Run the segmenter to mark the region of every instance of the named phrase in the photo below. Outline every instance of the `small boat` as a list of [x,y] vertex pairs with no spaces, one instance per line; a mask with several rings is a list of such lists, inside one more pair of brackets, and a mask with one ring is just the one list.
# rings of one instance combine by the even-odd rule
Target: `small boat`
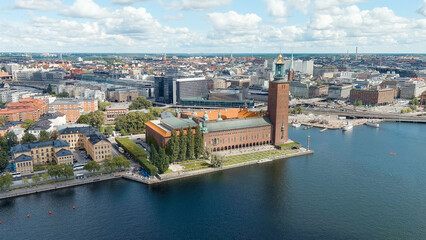
[[390,155],[396,155],[396,153],[391,152]]
[[341,129],[344,131],[348,131],[353,129],[353,125],[348,123],[348,124]]
[[371,122],[372,121],[367,121],[365,124],[368,126],[376,128],[379,128],[380,127],[379,123]]
[[301,124],[299,123],[292,123],[291,125],[292,127],[297,128],[301,127]]

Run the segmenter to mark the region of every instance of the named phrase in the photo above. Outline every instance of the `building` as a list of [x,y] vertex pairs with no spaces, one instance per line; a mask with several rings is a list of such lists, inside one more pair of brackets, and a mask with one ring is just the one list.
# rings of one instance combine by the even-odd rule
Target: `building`
[[0,136],[5,137],[8,132],[15,127],[21,127],[23,123],[22,121],[11,121],[13,122],[8,122],[4,125],[1,127],[0,128]]
[[290,84],[290,92],[293,97],[302,98],[308,98],[309,96],[309,84],[307,83],[302,82],[298,81],[291,81]]
[[33,172],[34,165],[50,163],[63,164],[73,164],[73,155],[70,149],[70,145],[66,141],[60,140],[55,140],[53,141],[39,142],[23,144],[15,146],[11,148],[11,153],[16,172],[19,172],[23,174],[29,174]]
[[288,113],[289,93],[290,89],[289,84],[285,79],[282,57],[280,54],[276,67],[276,72],[274,81],[270,82],[268,101],[268,116],[263,116],[259,113],[253,112],[248,110],[246,105],[242,108],[235,108],[195,112],[177,113],[177,117],[170,117],[159,120],[150,121],[146,123],[146,136],[152,138],[161,146],[165,146],[170,139],[172,130],[190,127],[193,131],[199,125],[203,134],[204,146],[210,148],[214,151],[234,149],[269,144],[279,145],[288,141]]
[[328,89],[328,98],[333,99],[346,99],[349,97],[351,89],[352,89],[352,85],[345,85],[341,84],[339,85],[330,85]]
[[139,92],[137,89],[129,88],[110,88],[108,89],[107,90],[107,99],[112,102],[131,102],[139,96]]
[[394,89],[390,88],[380,89],[357,89],[353,88],[355,89],[351,89],[349,99],[351,101],[362,101],[363,104],[374,105],[381,105],[386,104],[393,103],[395,94]]
[[115,103],[111,105],[106,107],[105,111],[106,113],[106,119],[110,121],[115,119],[115,118],[119,116],[126,115],[128,112],[129,114],[129,109],[130,103]]
[[426,91],[424,92],[423,92],[420,99],[420,103],[423,105],[426,105]]
[[230,85],[230,83],[226,82],[226,80],[224,79],[217,78],[213,79],[209,79],[208,82],[208,90],[219,89],[225,89],[229,87]]
[[8,121],[23,121],[28,119],[36,121],[43,115],[48,112],[49,107],[46,102],[40,99],[24,98],[19,100],[19,102],[13,102],[7,104],[6,108],[0,110],[0,117],[4,118]]
[[177,104],[181,99],[205,96],[208,94],[208,82],[205,77],[191,78],[184,78],[169,76],[160,76],[155,78],[155,97],[156,102],[166,103],[171,104]]
[[310,86],[309,89],[309,98],[326,97],[328,96],[328,86],[326,85],[317,85],[313,86]]
[[407,82],[400,87],[400,97],[403,98],[407,99],[411,99],[414,97],[420,97],[423,92],[426,91],[426,85],[424,82],[416,81],[411,81]]
[[94,161],[99,162],[103,161],[107,156],[112,156],[111,144],[106,137],[102,134],[96,129],[90,126],[85,126],[81,127],[66,127],[58,130],[59,135],[58,139],[63,140],[69,143],[71,149],[85,149],[87,153]]
[[82,99],[61,98],[56,100],[49,105],[50,113],[59,112],[66,115],[66,121],[72,123],[76,122],[81,115],[85,113],[93,112],[98,110],[98,103],[97,99]]

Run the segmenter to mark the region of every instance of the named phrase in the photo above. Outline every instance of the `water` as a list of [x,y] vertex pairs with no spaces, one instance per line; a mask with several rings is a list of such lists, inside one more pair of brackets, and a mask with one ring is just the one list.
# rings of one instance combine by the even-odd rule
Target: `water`
[[311,134],[311,146],[316,152],[312,155],[251,166],[150,186],[123,180],[111,181],[0,201],[0,239],[220,239],[368,239],[426,239],[426,159],[424,134],[426,125],[383,123],[380,129],[366,127],[355,127],[352,132],[330,131],[319,133],[319,129],[290,129],[290,137],[306,145],[307,134]]

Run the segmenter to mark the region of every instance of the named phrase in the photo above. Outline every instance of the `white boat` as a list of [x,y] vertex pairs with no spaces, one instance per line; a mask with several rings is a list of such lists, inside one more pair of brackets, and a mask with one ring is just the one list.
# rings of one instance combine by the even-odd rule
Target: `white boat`
[[378,128],[380,127],[379,123],[371,122],[369,121],[365,123],[366,125],[371,127]]
[[298,128],[302,126],[301,125],[300,123],[292,123],[292,127]]
[[353,129],[353,125],[348,123],[348,124],[341,129],[344,131],[348,131]]

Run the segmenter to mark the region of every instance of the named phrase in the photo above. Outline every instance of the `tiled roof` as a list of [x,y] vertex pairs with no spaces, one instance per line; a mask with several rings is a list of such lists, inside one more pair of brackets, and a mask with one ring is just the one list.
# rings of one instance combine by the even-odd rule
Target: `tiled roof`
[[55,148],[64,147],[69,147],[69,143],[63,140],[54,140],[52,141],[38,142],[23,144],[18,145],[11,148],[11,151],[12,155],[16,153],[25,152],[29,152],[32,150],[31,149],[43,147],[51,146]]
[[60,157],[62,156],[66,156],[73,155],[71,151],[66,149],[62,149],[56,153],[56,156]]
[[23,154],[19,156],[14,160],[16,162],[14,163],[19,162],[32,161],[33,159],[32,157],[24,154]]
[[184,113],[184,115],[201,117],[202,119],[206,111],[210,121],[218,120],[218,115],[220,111],[221,114],[221,118],[224,119],[234,119],[238,118],[239,119],[243,118],[256,117],[260,117],[261,115],[260,113],[252,112],[251,111],[239,108],[227,108],[229,109],[212,110],[202,111],[196,112],[196,114],[190,112]]
[[39,120],[39,121],[32,125],[29,129],[30,130],[48,130],[51,126],[51,122],[48,120]]
[[70,127],[59,130],[58,129],[59,134],[73,134],[80,133],[86,136],[87,137],[89,137],[89,141],[91,144],[95,144],[101,141],[104,141],[109,142],[109,140],[95,128],[91,126],[86,126],[84,127]]
[[258,117],[256,118],[234,119],[230,120],[216,121],[208,121],[207,124],[207,128],[208,132],[212,132],[230,130],[236,129],[251,128],[267,126],[268,126],[272,125],[269,119],[265,117]]

